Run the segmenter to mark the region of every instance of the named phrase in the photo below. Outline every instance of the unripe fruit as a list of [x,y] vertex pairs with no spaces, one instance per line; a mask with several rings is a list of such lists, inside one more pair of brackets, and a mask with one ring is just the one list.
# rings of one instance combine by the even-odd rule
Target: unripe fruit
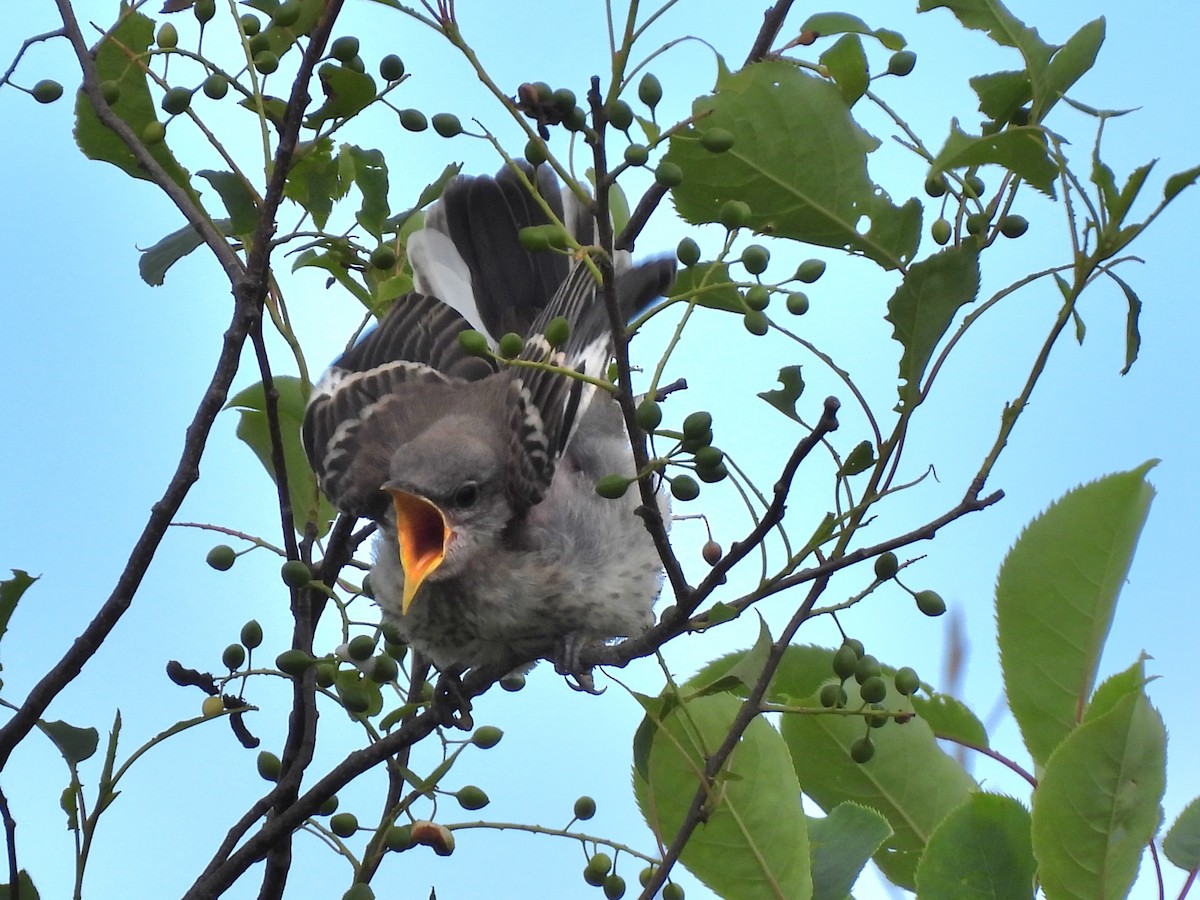
[[370,698],[366,691],[358,683],[350,683],[340,689],[340,698],[343,708],[352,714],[359,714],[364,713],[370,708]]
[[966,223],[966,229],[969,234],[974,235],[981,235],[985,231],[987,224],[987,217],[979,213],[974,213],[967,216]]
[[610,124],[622,132],[627,131],[632,124],[634,117],[631,107],[625,101],[617,99],[606,107],[606,115]]
[[585,795],[578,798],[575,802],[573,811],[576,819],[583,821],[591,819],[596,814],[596,802],[592,797]]
[[196,0],[192,8],[194,15],[198,22],[202,25],[208,22],[215,16],[216,8],[215,0]]
[[611,874],[605,878],[603,885],[603,891],[604,895],[607,900],[619,900],[625,895],[626,889],[625,880],[620,876],[615,874]]
[[223,699],[219,696],[209,696],[202,702],[201,713],[206,718],[211,718],[220,714],[224,708]]
[[664,161],[659,163],[655,171],[655,181],[660,185],[666,187],[673,187],[679,185],[683,179],[683,170],[677,165],[668,161]]
[[951,223],[944,218],[939,218],[932,223],[931,228],[931,235],[938,245],[945,245],[951,237]]
[[160,103],[161,108],[170,115],[177,115],[186,111],[190,104],[192,93],[189,89],[181,87],[172,87],[165,93]]
[[551,96],[550,101],[563,115],[569,113],[576,107],[576,95],[572,90],[565,88],[560,88],[553,91]]
[[264,750],[259,752],[256,762],[258,774],[265,780],[273,782],[277,781],[281,772],[281,762],[278,756],[269,751]]
[[370,256],[370,262],[371,266],[377,269],[386,270],[391,269],[396,265],[397,259],[396,251],[389,245],[385,244],[381,244],[374,249]]
[[237,669],[245,662],[246,654],[245,648],[239,643],[227,645],[222,654],[222,662],[225,667],[232,671]]
[[398,665],[395,659],[387,655],[379,655],[373,659],[367,668],[368,677],[373,681],[379,684],[387,684],[395,681],[399,673]]
[[714,467],[710,468],[697,468],[696,473],[697,477],[704,483],[716,483],[721,481],[728,477],[728,468],[722,463]]
[[324,800],[317,811],[317,815],[324,816],[332,815],[338,809],[339,801],[337,795],[332,795]]
[[764,313],[752,310],[743,315],[743,324],[747,331],[757,336],[765,335],[769,329],[769,321]]
[[481,726],[475,730],[470,740],[473,745],[484,750],[494,747],[503,738],[503,732],[500,728],[493,726]]
[[275,661],[276,667],[285,674],[293,676],[300,676],[314,663],[314,659],[306,652],[298,649],[289,649],[279,654]]
[[557,316],[550,321],[546,326],[544,330],[544,336],[551,347],[559,347],[566,343],[570,335],[570,327],[565,317]]
[[166,128],[163,123],[156,121],[150,121],[142,129],[141,136],[143,143],[148,146],[160,143],[165,140],[166,132]]
[[288,587],[297,589],[307,586],[312,579],[312,573],[309,565],[301,560],[288,560],[282,564],[280,571],[281,578]]
[[499,355],[506,359],[512,359],[517,357],[522,351],[524,347],[524,341],[521,336],[513,332],[509,332],[502,336],[498,344],[497,351]]
[[889,580],[895,576],[898,570],[898,560],[896,554],[890,551],[887,551],[876,558],[874,565],[875,576],[881,581]]
[[385,838],[385,843],[388,849],[397,852],[401,852],[410,848],[414,845],[412,834],[412,828],[409,824],[404,826],[393,826],[389,828]]
[[850,756],[856,763],[863,764],[867,762],[874,756],[875,750],[875,746],[868,735],[857,738],[851,745],[850,750]]
[[612,861],[608,854],[602,852],[598,852],[592,856],[588,863],[588,868],[603,875],[608,873],[612,867]]
[[644,888],[654,876],[655,870],[653,866],[647,866],[640,871],[638,876],[639,884]]
[[335,666],[329,663],[321,663],[316,666],[315,673],[315,681],[318,687],[329,688],[334,684],[337,670]]
[[223,75],[217,74],[211,74],[203,83],[202,89],[206,96],[212,99],[221,99],[228,93],[228,81]]
[[272,50],[272,41],[270,36],[266,33],[260,33],[249,39],[248,44],[250,52],[252,57],[263,51],[268,51]]
[[524,249],[532,253],[542,252],[550,249],[550,239],[547,230],[542,226],[528,226],[521,229],[518,233],[519,242]]
[[655,108],[662,98],[662,89],[661,84],[654,74],[647,72],[642,78],[638,86],[638,96],[642,103],[652,109]]
[[987,191],[985,183],[979,176],[973,175],[965,178],[965,186],[964,193],[969,197],[979,198]]
[[706,435],[712,428],[712,415],[706,411],[698,411],[690,414],[685,418],[682,424],[682,434],[687,439],[699,439]]
[[864,681],[860,686],[860,695],[865,702],[872,703],[877,703],[882,701],[887,695],[887,684],[881,676],[872,676]]
[[642,144],[634,143],[625,148],[624,154],[624,158],[627,163],[632,166],[644,166],[648,160],[649,152],[648,148]]
[[696,241],[691,238],[685,237],[678,244],[676,253],[679,260],[684,266],[693,266],[700,259],[700,249]]
[[360,46],[359,40],[353,36],[343,36],[334,40],[330,46],[329,50],[330,56],[339,61],[345,63],[358,55]]
[[329,823],[330,830],[339,837],[346,838],[354,834],[358,828],[358,822],[356,816],[352,813],[339,813],[332,816]]
[[580,131],[584,129],[587,123],[587,116],[583,109],[577,106],[563,117],[563,125],[570,131]]
[[804,283],[812,283],[818,280],[824,273],[826,269],[826,264],[824,260],[812,258],[814,259],[807,259],[800,264],[796,271],[796,279]]
[[721,559],[723,555],[723,551],[721,545],[717,542],[710,539],[702,546],[702,558],[711,566],[715,566]]
[[526,679],[524,673],[510,673],[501,678],[500,683],[501,688],[507,692],[514,693],[523,689],[526,684]]
[[822,706],[828,708],[843,707],[848,699],[844,689],[839,683],[829,683],[823,685],[819,693],[819,700]]
[[489,804],[490,799],[482,789],[473,785],[467,785],[460,789],[455,793],[455,797],[460,806],[464,809],[470,811],[481,809]]
[[37,82],[31,90],[32,95],[37,102],[44,104],[48,104],[53,102],[60,98],[63,92],[63,86],[58,82],[51,79],[44,79]]
[[926,178],[924,187],[927,194],[931,197],[938,198],[944,195],[947,190],[947,185],[944,174],[940,173],[930,175]]
[[943,599],[937,592],[930,590],[924,590],[919,592],[915,595],[916,603],[920,611],[925,615],[931,617],[941,616],[946,610],[946,605]]
[[376,900],[376,894],[369,884],[359,882],[354,884],[342,895],[341,900]]
[[646,398],[640,402],[635,411],[635,419],[639,427],[644,431],[650,432],[657,428],[662,420],[662,413],[661,406],[651,398]]
[[803,315],[809,310],[809,298],[802,292],[793,292],[788,295],[786,307],[789,312],[794,315]]
[[431,123],[435,132],[439,135],[446,138],[454,137],[462,132],[462,126],[458,117],[451,113],[436,113],[431,118]]
[[302,10],[299,0],[285,0],[285,2],[281,3],[272,14],[271,18],[273,24],[285,28],[292,26],[298,21]]
[[206,556],[206,562],[213,568],[220,571],[225,571],[232,567],[236,559],[236,554],[232,547],[222,544],[213,547]]
[[467,329],[458,333],[457,337],[459,345],[463,351],[473,356],[484,357],[489,354],[489,348],[487,338],[479,331],[472,329]]
[[172,49],[176,47],[178,43],[178,33],[176,28],[173,23],[168,22],[163,24],[158,31],[156,40],[159,47],[163,49]]
[[252,37],[258,34],[261,29],[261,23],[257,17],[251,14],[247,14],[240,17],[240,23],[243,33],[248,37]]
[[731,230],[749,225],[752,214],[749,205],[742,201],[731,200],[724,203],[718,213],[718,220],[722,225]]
[[744,249],[741,256],[741,262],[747,271],[755,275],[761,274],[767,267],[770,256],[769,251],[763,245],[751,244]]
[[761,312],[766,309],[770,301],[770,292],[764,285],[753,285],[746,293],[744,298],[747,306],[751,311]]
[[255,620],[250,620],[242,626],[239,637],[242,645],[251,650],[256,648],[261,645],[263,638],[263,631],[260,623]]
[[382,59],[379,64],[379,72],[381,77],[390,82],[394,82],[400,80],[403,76],[405,72],[405,67],[401,58],[397,55],[393,54],[389,54]]
[[548,160],[548,152],[545,143],[539,139],[532,138],[527,141],[524,151],[524,157],[529,164],[535,166],[540,165]]
[[684,900],[685,894],[684,889],[678,883],[670,882],[662,887],[661,896],[661,900]]
[[677,475],[671,481],[671,492],[675,499],[686,502],[693,500],[698,496],[700,491],[699,486],[695,480],[687,475]]
[[731,132],[722,128],[716,127],[707,129],[700,137],[700,143],[708,151],[714,153],[723,153],[729,150],[734,146],[735,138]]
[[871,711],[864,716],[870,728],[879,728],[883,727],[891,721],[891,717],[876,703],[871,706]]
[[589,885],[595,887],[602,887],[606,874],[594,870],[588,865],[583,871],[583,880]]
[[1002,217],[999,223],[999,228],[1002,234],[1008,238],[1016,238],[1022,236],[1028,229],[1029,223],[1025,218],[1019,215],[1012,214]]
[[1012,115],[1010,119],[1010,123],[1015,126],[1025,126],[1029,124],[1031,111],[1029,107],[1023,107],[1016,110]]
[[865,654],[857,661],[854,672],[855,680],[861,685],[869,679],[873,677],[880,676],[882,672],[882,667],[876,657],[870,654]]
[[889,59],[887,67],[888,73],[894,75],[903,77],[907,75],[913,70],[916,60],[916,54],[908,50],[902,50],[893,54]]
[[845,679],[853,676],[858,663],[859,657],[855,652],[853,647],[845,643],[834,653],[832,664],[833,671],[840,678]]
[[424,113],[416,109],[410,108],[399,111],[399,118],[402,125],[406,130],[414,132],[420,132],[425,130],[428,126],[428,120]]
[[373,655],[376,644],[374,637],[364,634],[356,636],[350,640],[347,646],[347,653],[351,659],[358,662],[362,662],[368,659]]
[[100,86],[100,90],[102,97],[107,104],[112,105],[116,103],[120,97],[120,86],[117,81],[103,81]]
[[724,452],[718,448],[710,446],[706,446],[695,450],[694,457],[698,469],[712,469],[722,464],[724,457]]
[[254,68],[261,74],[266,75],[271,74],[277,70],[279,65],[279,59],[276,54],[268,50],[263,50],[256,54],[253,59]]
[[894,676],[894,684],[897,691],[904,696],[910,696],[916,692],[919,688],[920,684],[918,676],[914,669],[906,666],[898,670]]

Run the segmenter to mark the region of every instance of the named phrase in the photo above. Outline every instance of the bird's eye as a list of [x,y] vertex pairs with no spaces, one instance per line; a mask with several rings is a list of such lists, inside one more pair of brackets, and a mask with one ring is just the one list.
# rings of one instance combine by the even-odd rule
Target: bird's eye
[[478,486],[475,482],[467,482],[458,488],[453,497],[453,504],[456,508],[465,509],[472,507],[477,502],[479,493]]

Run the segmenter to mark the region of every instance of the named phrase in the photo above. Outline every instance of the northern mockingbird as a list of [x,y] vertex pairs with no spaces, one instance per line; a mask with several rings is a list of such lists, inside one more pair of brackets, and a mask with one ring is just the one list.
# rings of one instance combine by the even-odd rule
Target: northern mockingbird
[[[573,377],[471,355],[459,344],[458,333],[473,327],[495,341],[509,331],[526,338],[520,357],[603,378],[613,355],[607,315],[595,278],[585,265],[555,251],[529,253],[517,239],[520,229],[550,222],[514,172],[505,169],[496,177],[456,177],[408,243],[416,290],[398,299],[377,328],[333,364],[311,393],[303,427],[304,444],[322,487],[338,509],[379,523],[371,585],[386,620],[445,673],[552,658],[558,671],[590,687],[590,674],[580,671],[580,652],[595,643],[638,634],[653,624],[651,608],[661,588],[662,567],[644,524],[635,516],[636,490],[617,500],[603,499],[594,490],[597,478],[614,473],[634,475],[632,455],[620,410],[609,394]],[[674,262],[662,259],[631,267],[627,254],[618,254],[617,295],[627,320],[667,289],[674,276]],[[594,225],[570,195],[565,207],[555,177],[544,166],[533,180],[542,198],[584,245],[594,243]],[[559,315],[570,324],[569,339],[553,349],[542,332]]]

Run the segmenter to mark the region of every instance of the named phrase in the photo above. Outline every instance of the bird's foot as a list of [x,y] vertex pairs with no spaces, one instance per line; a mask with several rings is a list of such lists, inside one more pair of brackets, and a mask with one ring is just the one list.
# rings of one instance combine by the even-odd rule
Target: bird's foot
[[603,694],[604,689],[596,689],[592,673],[592,668],[583,666],[581,659],[584,650],[595,645],[595,640],[584,633],[575,632],[567,635],[557,644],[553,660],[556,672],[565,678],[568,685],[574,690],[595,695]]
[[472,705],[470,699],[465,696],[462,690],[461,669],[453,668],[442,672],[435,689],[432,705],[443,727],[452,727],[464,730],[473,729]]

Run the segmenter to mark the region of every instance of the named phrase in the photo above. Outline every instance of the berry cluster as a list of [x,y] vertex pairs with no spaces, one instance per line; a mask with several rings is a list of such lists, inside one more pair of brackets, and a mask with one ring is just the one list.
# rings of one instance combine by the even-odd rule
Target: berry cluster
[[[850,701],[846,685],[851,678],[856,683],[866,723],[866,732],[851,744],[850,755],[857,763],[867,763],[875,754],[875,746],[871,738],[871,729],[882,727],[894,719],[898,725],[911,719],[912,712],[897,714],[885,710],[883,703],[890,693],[884,668],[874,656],[866,653],[860,641],[848,638],[833,655],[832,668],[839,681],[826,683],[819,692],[819,700],[822,706],[829,709],[844,709]],[[920,688],[920,681],[912,667],[902,667],[891,676],[892,685],[897,693],[907,699]]]

